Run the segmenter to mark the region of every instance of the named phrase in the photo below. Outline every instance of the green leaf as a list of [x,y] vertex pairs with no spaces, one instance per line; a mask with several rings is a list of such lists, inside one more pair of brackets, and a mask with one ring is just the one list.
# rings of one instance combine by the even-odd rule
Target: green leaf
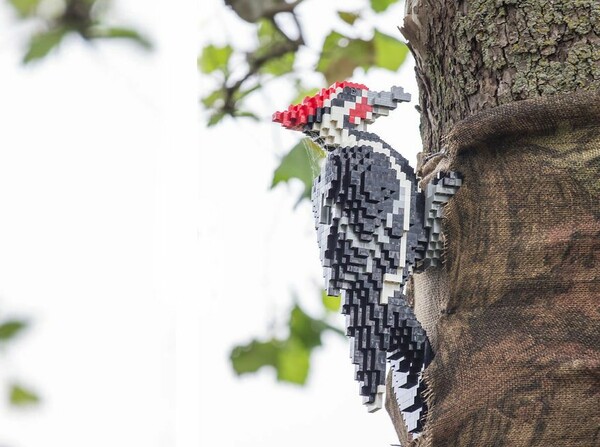
[[299,179],[304,185],[304,190],[300,198],[310,198],[312,183],[314,176],[318,171],[318,167],[314,166],[313,172],[313,165],[319,158],[323,158],[325,154],[318,146],[308,139],[304,139],[294,146],[286,156],[284,156],[276,170],[275,170],[271,187],[272,188],[282,182],[287,182],[292,179]]
[[308,374],[310,366],[310,356],[311,352],[298,340],[291,338],[282,346],[279,352],[277,370],[277,380],[301,385],[305,384]]
[[289,52],[278,58],[271,59],[260,67],[260,72],[268,74],[271,74],[275,76],[280,76],[292,72],[295,60],[296,53],[292,52]]
[[57,47],[68,32],[68,29],[63,27],[58,27],[33,35],[30,40],[28,49],[23,59],[23,63],[28,63],[43,58],[49,54],[53,49]]
[[34,392],[20,385],[14,384],[10,386],[9,397],[9,401],[11,405],[21,407],[30,406],[38,404],[40,400],[39,396]]
[[375,55],[375,64],[380,67],[396,72],[405,60],[408,54],[408,48],[406,44],[391,36],[375,31],[374,39]]
[[218,103],[219,99],[222,103],[224,100],[224,93],[223,89],[218,89],[201,99],[201,100],[203,104],[206,108],[211,108],[216,105],[218,106]]
[[242,375],[255,372],[264,367],[270,366],[275,368],[277,375],[277,380],[300,384],[305,383],[310,365],[310,350],[304,346],[300,340],[293,338],[288,338],[286,341],[280,341],[275,339],[265,342],[254,340],[248,345],[235,347],[232,351],[230,357],[234,370],[237,375]]
[[355,68],[361,67],[366,70],[372,66],[375,62],[373,41],[367,41],[359,39],[351,39],[339,33],[332,31],[326,38],[324,42],[320,58],[317,64],[316,69],[325,75],[327,82],[330,84],[338,80],[342,80],[352,76]]
[[263,48],[263,51],[267,47],[276,43],[280,43],[286,41],[285,37],[280,34],[277,30],[273,24],[271,20],[265,19],[261,19],[257,31],[257,35],[259,42],[259,46]]
[[296,304],[290,312],[289,327],[290,332],[288,338],[284,340],[272,339],[266,342],[254,340],[246,345],[234,347],[230,355],[232,366],[236,374],[241,375],[255,372],[264,367],[273,367],[276,371],[278,380],[299,384],[304,384],[307,378],[310,366],[310,356],[313,349],[321,344],[321,334],[326,331],[332,331],[340,335],[345,336],[341,330],[330,325],[324,320],[310,317]]
[[325,331],[332,331],[341,335],[344,335],[343,331],[333,326],[332,326],[323,319],[315,319],[307,314],[297,305],[295,305],[290,315],[289,328],[290,326],[290,338],[297,338],[306,347],[310,349],[321,345],[321,334]]
[[93,27],[88,30],[88,37],[96,39],[125,39],[130,40],[138,44],[148,50],[152,49],[152,44],[147,37],[144,36],[134,29],[119,27],[111,27],[107,28],[97,27]]
[[230,355],[230,359],[235,373],[239,375],[256,372],[261,368],[265,366],[276,366],[280,348],[280,343],[276,340],[271,340],[267,342],[262,342],[254,340],[247,345],[237,346],[233,349]]
[[40,0],[8,0],[11,5],[17,12],[20,16],[24,17],[32,15],[36,10]]
[[219,70],[225,73],[228,73],[228,63],[233,50],[231,46],[227,45],[222,47],[218,47],[214,45],[207,45],[203,50],[201,55],[198,59],[198,65],[201,71],[207,74]]
[[307,348],[310,349],[321,345],[321,333],[330,326],[323,321],[315,319],[306,314],[298,305],[295,305],[290,315],[289,327],[290,329],[290,337],[297,339]]
[[399,0],[371,0],[370,3],[371,3],[371,7],[375,12],[380,13],[384,11],[390,6],[395,3]]
[[322,301],[324,306],[328,311],[337,312],[340,310],[341,304],[341,296],[330,296],[326,294],[328,293],[324,290],[322,293]]
[[356,20],[360,18],[360,14],[359,13],[351,12],[338,11],[337,13],[340,18],[345,22],[351,25],[353,25],[354,24]]
[[207,128],[215,125],[221,121],[224,117],[226,113],[218,111],[211,115],[207,124]]
[[[270,54],[274,47],[288,44],[288,42],[274,26],[270,20],[261,20],[257,32],[259,44],[258,48],[249,56],[249,61],[252,65],[252,61],[263,57]],[[270,59],[260,67],[259,72],[267,74],[271,74],[275,76],[280,76],[292,71],[295,59],[295,52],[290,51],[279,57]]]
[[9,340],[13,338],[24,329],[27,327],[27,322],[20,320],[8,320],[0,324],[0,341],[4,342]]

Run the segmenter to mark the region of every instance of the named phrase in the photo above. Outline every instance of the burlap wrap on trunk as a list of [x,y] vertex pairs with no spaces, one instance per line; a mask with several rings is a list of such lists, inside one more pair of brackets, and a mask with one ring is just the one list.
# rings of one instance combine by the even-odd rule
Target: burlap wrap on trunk
[[386,404],[403,446],[443,447],[458,446],[495,446],[592,447],[600,445],[600,93],[583,92],[514,103],[485,111],[460,122],[447,139],[448,157],[424,165],[425,182],[439,169],[460,171],[465,183],[445,209],[446,260],[442,269],[431,269],[414,277],[415,312],[431,338],[436,355],[425,376],[429,386],[430,411],[424,434],[415,441],[406,435],[392,401]]

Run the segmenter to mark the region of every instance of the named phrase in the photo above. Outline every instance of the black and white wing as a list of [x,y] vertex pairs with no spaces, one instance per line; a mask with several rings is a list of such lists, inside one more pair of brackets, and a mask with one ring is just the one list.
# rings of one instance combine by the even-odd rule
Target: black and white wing
[[329,152],[320,176],[315,181],[313,188],[313,207],[327,290],[330,295],[342,294],[343,312],[346,316],[347,335],[351,338],[351,358],[356,367],[356,378],[360,384],[360,393],[371,412],[381,408],[388,355],[392,364],[396,397],[411,431],[419,431],[424,409],[421,374],[431,356],[428,340],[403,294],[404,285],[416,261],[423,258],[427,244],[422,220],[424,197],[417,190],[417,180],[414,172],[405,159],[375,135],[367,132],[355,132],[356,144],[350,147],[339,147]]

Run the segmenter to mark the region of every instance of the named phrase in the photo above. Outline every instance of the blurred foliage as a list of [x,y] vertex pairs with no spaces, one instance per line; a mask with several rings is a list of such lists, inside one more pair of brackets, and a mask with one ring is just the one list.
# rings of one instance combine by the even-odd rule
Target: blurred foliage
[[369,40],[355,39],[350,39],[340,33],[333,31],[326,37],[321,55],[316,68],[319,72],[323,73],[328,84],[333,84],[336,80],[345,79],[351,76],[357,67],[362,67],[365,71],[372,67],[384,68],[395,72],[405,59],[408,53],[408,49],[406,45],[392,37],[375,30],[373,38]]
[[0,342],[6,342],[11,340],[15,338],[21,331],[27,327],[27,323],[23,320],[10,319],[0,323]]
[[[110,10],[109,0],[5,0],[14,14],[15,21],[26,24],[29,36],[21,61],[25,64],[41,60],[56,50],[67,36],[76,35],[88,42],[117,39],[131,42],[147,50],[151,49],[152,45],[148,38],[138,31],[126,26],[113,24],[108,17]],[[36,392],[19,382],[15,381],[6,385],[7,389],[7,403],[14,407],[23,408],[36,406],[41,400]],[[28,322],[22,319],[7,319],[0,322],[0,349],[11,345],[28,326]]]
[[120,25],[116,26],[109,23],[107,16],[110,8],[108,1],[98,0],[7,0],[19,21],[31,24],[32,31],[22,60],[25,64],[42,59],[58,48],[65,37],[71,35],[77,35],[89,42],[98,40],[115,39],[128,40],[146,49],[151,49],[151,42],[139,32],[134,29]]
[[395,3],[396,3],[396,0],[370,0],[370,3],[372,8],[375,12],[380,13],[384,11],[390,6]]
[[239,375],[255,372],[266,366],[273,367],[276,371],[278,380],[302,385],[306,382],[308,375],[312,350],[322,344],[321,335],[328,331],[343,335],[341,330],[327,323],[324,318],[319,319],[313,318],[304,312],[299,305],[295,304],[291,310],[288,323],[289,333],[288,337],[284,339],[272,338],[266,341],[253,340],[248,344],[236,347],[232,350],[230,358],[235,372]]
[[[367,71],[375,67],[396,72],[406,59],[409,48],[395,37],[384,33],[368,22],[371,18],[386,11],[399,0],[364,0],[364,7],[359,10],[339,10],[331,17],[329,29],[325,29],[322,47],[316,52],[305,44],[304,28],[310,25],[308,13],[303,20],[295,10],[304,1],[264,0],[225,0],[225,4],[237,14],[238,18],[254,25],[255,43],[251,48],[240,49],[232,42],[219,45],[209,43],[202,49],[198,58],[198,69],[212,81],[213,88],[200,101],[209,114],[208,126],[217,125],[226,116],[258,119],[256,113],[249,108],[248,99],[273,80],[286,80],[292,88],[291,103],[298,103],[306,96],[314,95],[319,89],[352,76],[357,68]],[[312,350],[321,345],[321,337],[324,332],[344,333],[328,323],[328,315],[341,309],[340,297],[330,297],[323,293],[321,299],[325,313],[319,318],[309,317],[297,304],[292,308],[287,324],[288,338],[271,337],[265,340],[254,339],[244,345],[234,347],[231,353],[231,360],[234,371],[239,375],[255,372],[264,367],[274,367],[279,381],[304,384],[308,376]],[[325,156],[320,146],[305,138],[292,147],[281,159],[273,175],[271,188],[288,181],[300,181],[304,187],[297,203],[310,198],[313,179],[319,171],[320,160]],[[321,73],[323,79],[319,85],[306,85],[302,73]],[[299,61],[307,59],[295,57],[300,52],[314,52],[315,65],[309,67]],[[285,28],[279,25],[284,17],[289,19]],[[361,35],[353,29],[361,24]],[[319,5],[315,2],[313,12],[318,11]]]
[[[18,22],[26,24],[29,36],[23,55],[22,62],[26,64],[41,60],[56,50],[67,36],[76,35],[88,42],[117,39],[131,42],[145,49],[151,49],[152,45],[148,38],[135,29],[126,26],[112,24],[108,17],[110,10],[110,4],[108,0],[5,0],[14,14],[14,19]],[[15,407],[33,407],[41,401],[37,393],[20,383],[15,382],[8,384],[8,403]],[[28,324],[25,320],[15,319],[9,319],[0,322],[0,347],[10,344],[27,328]]]
[[[407,45],[371,26],[371,38],[364,39],[336,30],[331,30],[318,54],[318,61],[314,67],[301,67],[296,61],[296,54],[300,51],[312,51],[305,45],[304,34],[305,23],[297,16],[295,9],[303,0],[287,3],[282,0],[225,0],[226,4],[244,21],[254,24],[257,44],[249,51],[238,50],[231,44],[219,47],[211,44],[204,47],[198,59],[198,66],[201,72],[213,78],[215,89],[200,100],[210,113],[208,126],[217,124],[226,116],[256,118],[256,114],[246,108],[245,100],[268,82],[278,78],[293,80],[297,95],[303,91],[327,86],[336,81],[350,77],[356,68],[367,70],[375,67],[394,71],[398,69],[408,53]],[[382,13],[399,0],[365,0],[364,9],[357,11],[337,11],[331,22],[333,27],[337,22],[345,28],[362,20],[370,13]],[[299,74],[306,69],[323,74],[323,82],[320,86],[304,87]],[[293,25],[285,29],[279,25],[279,19],[291,15]]]
[[39,397],[36,393],[31,390],[26,388],[22,385],[18,384],[11,384],[9,388],[9,400],[10,404],[16,407],[28,407],[33,405],[37,405],[40,401]]
[[[322,345],[321,338],[322,333],[328,331],[341,335],[345,335],[342,331],[328,323],[326,314],[320,318],[314,318],[305,313],[297,303],[291,311],[287,325],[289,332],[288,338],[282,339],[274,337],[266,341],[252,340],[249,344],[233,347],[230,357],[235,372],[239,375],[253,373],[266,366],[272,366],[276,371],[278,381],[288,382],[301,385],[305,384],[309,373],[312,349]],[[271,188],[282,182],[286,182],[292,179],[298,179],[304,184],[304,190],[299,200],[310,197],[310,193],[314,176],[318,169],[318,160],[322,159],[325,155],[322,149],[309,139],[303,139],[281,160],[279,166],[274,173]],[[323,291],[322,301],[324,307],[327,312],[340,310],[340,297],[328,297]]]
[[[21,384],[13,383],[8,384],[8,403],[15,407],[19,407],[32,406],[38,404],[40,400],[39,396],[33,391]],[[0,347],[4,348],[5,347],[12,344],[23,332],[29,325],[26,320],[13,318],[11,318],[0,321]]]
[[309,199],[311,194],[312,182],[314,178],[314,173],[318,171],[318,160],[324,158],[325,154],[320,147],[309,139],[305,138],[299,142],[282,158],[278,167],[274,173],[271,188],[275,187],[282,182],[287,182],[292,179],[298,179],[303,183],[304,189],[302,194],[299,199],[298,203],[305,198]]
[[322,302],[326,310],[332,312],[339,312],[341,308],[341,297],[339,296],[331,296],[327,295],[326,291],[322,291]]

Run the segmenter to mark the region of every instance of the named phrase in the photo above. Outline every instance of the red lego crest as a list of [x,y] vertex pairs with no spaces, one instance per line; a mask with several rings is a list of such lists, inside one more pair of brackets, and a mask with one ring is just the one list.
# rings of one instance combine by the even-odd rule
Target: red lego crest
[[[304,98],[300,104],[292,105],[285,111],[273,113],[272,121],[281,123],[283,127],[294,130],[302,130],[304,126],[308,123],[308,118],[316,115],[317,109],[323,107],[324,102],[332,96],[338,88],[350,87],[368,91],[368,87],[362,84],[344,81],[345,82],[337,82],[328,88],[322,90],[314,96]],[[356,107],[350,110],[350,122],[354,123],[356,117],[365,118],[368,111],[372,111],[372,107],[367,103],[367,98],[363,97]]]

